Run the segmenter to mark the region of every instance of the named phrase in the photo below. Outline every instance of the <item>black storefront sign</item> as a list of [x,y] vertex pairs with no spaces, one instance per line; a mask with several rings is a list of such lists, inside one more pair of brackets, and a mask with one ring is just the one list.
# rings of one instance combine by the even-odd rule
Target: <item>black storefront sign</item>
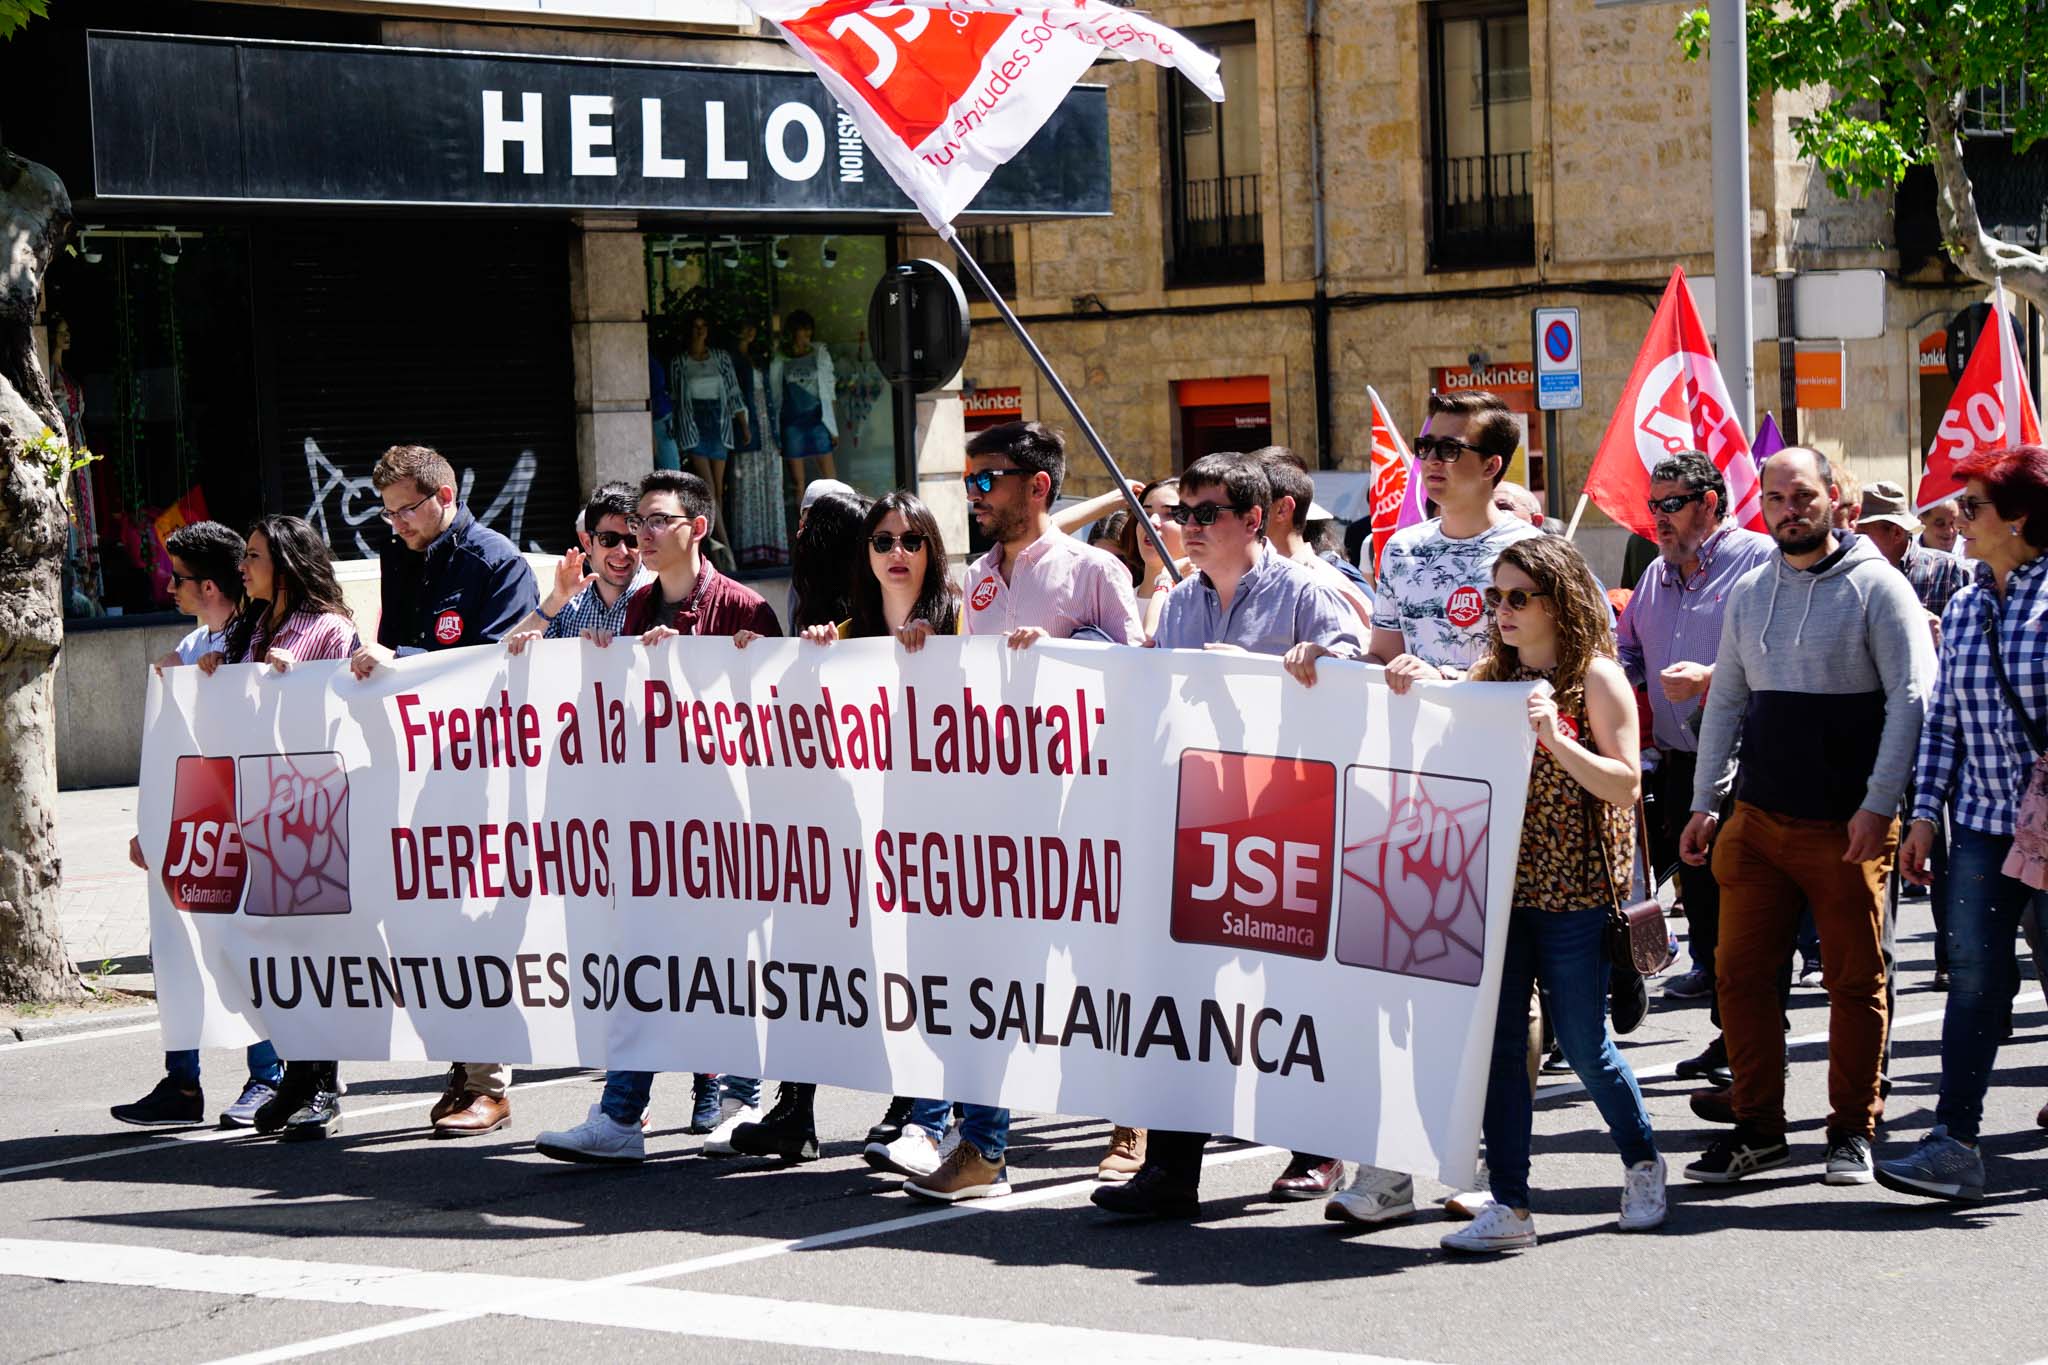
[[[88,34],[93,196],[104,199],[541,207],[757,214],[910,214],[910,206],[819,81],[810,72],[562,59],[389,48],[95,32]],[[975,203],[973,212],[1011,217],[1107,215],[1110,205],[1106,90],[1079,86],[1021,155],[997,172]]]

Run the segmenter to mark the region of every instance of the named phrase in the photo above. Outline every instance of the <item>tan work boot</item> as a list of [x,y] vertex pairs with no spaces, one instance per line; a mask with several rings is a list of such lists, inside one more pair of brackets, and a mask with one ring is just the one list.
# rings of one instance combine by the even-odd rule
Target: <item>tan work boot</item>
[[1108,1146],[1098,1165],[1096,1176],[1098,1181],[1117,1183],[1129,1180],[1144,1164],[1147,1148],[1147,1129],[1119,1126],[1115,1127]]
[[1009,1193],[1010,1188],[1005,1162],[999,1158],[992,1163],[970,1143],[962,1140],[932,1175],[906,1179],[902,1187],[906,1193],[917,1197],[948,1203]]

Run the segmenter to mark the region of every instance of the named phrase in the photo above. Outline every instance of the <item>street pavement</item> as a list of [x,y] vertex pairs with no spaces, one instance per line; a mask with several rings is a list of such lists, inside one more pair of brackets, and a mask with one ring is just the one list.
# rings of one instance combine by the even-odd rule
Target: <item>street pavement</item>
[[[166,1361],[584,1359],[1115,1361],[1498,1361],[2029,1360],[2043,1354],[2037,1271],[2048,1258],[2038,1193],[2048,1185],[2048,1135],[2033,1124],[2048,1089],[2048,1012],[2030,972],[1986,1108],[1989,1197],[1969,1208],[1911,1201],[1874,1187],[1828,1188],[1819,1182],[1825,1095],[1825,995],[1794,990],[1793,1164],[1731,1188],[1709,1189],[1677,1176],[1710,1136],[1669,1071],[1709,1037],[1705,1008],[1662,1001],[1624,1048],[1639,1073],[1673,1175],[1670,1222],[1645,1236],[1613,1230],[1620,1166],[1603,1126],[1570,1077],[1547,1078],[1537,1115],[1534,1206],[1542,1245],[1518,1258],[1455,1260],[1436,1246],[1449,1224],[1432,1201],[1410,1223],[1369,1232],[1325,1222],[1320,1204],[1280,1204],[1264,1196],[1285,1154],[1218,1141],[1209,1151],[1203,1215],[1191,1225],[1122,1225],[1086,1203],[1106,1126],[1081,1116],[1018,1116],[1011,1197],[950,1210],[912,1201],[859,1161],[861,1138],[884,1098],[828,1089],[818,1096],[824,1160],[800,1166],[703,1158],[687,1134],[688,1079],[657,1080],[645,1167],[613,1170],[562,1165],[534,1154],[533,1134],[579,1121],[602,1087],[598,1072],[541,1068],[520,1074],[510,1128],[471,1142],[430,1142],[424,1118],[442,1077],[422,1064],[346,1064],[345,1130],[325,1143],[289,1146],[222,1129],[156,1133],[120,1128],[105,1109],[147,1091],[162,1065],[154,1026],[130,1022],[0,1046],[0,1361],[66,1359]],[[147,942],[139,876],[121,873],[134,793],[66,794],[67,922],[77,915],[76,957],[128,958]],[[1890,1128],[1906,1140],[1932,1122],[1942,997],[1931,992],[1930,922],[1924,902],[1905,907]],[[204,1054],[209,1104],[231,1100],[242,1075],[233,1051]],[[1446,1193],[1418,1180],[1419,1200]]]

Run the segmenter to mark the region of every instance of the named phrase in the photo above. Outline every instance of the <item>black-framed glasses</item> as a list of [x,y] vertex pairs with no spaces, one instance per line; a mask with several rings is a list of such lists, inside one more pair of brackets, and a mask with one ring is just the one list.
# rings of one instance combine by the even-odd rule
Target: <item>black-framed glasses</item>
[[1479,448],[1466,442],[1453,438],[1423,436],[1417,438],[1413,444],[1414,454],[1419,461],[1447,464],[1454,463],[1468,452],[1478,455],[1483,455]]
[[594,533],[592,539],[601,547],[607,549],[616,548],[622,544],[629,549],[638,548],[638,536],[630,532],[624,533],[606,530]]
[[1682,493],[1674,494],[1659,498],[1649,498],[1646,504],[1650,512],[1674,515],[1691,503],[1703,500],[1707,490],[1697,489]]
[[1027,476],[1034,471],[1014,468],[970,472],[962,475],[962,482],[970,492],[986,495],[992,491],[997,479],[1008,476],[1021,475]]
[[1202,527],[1212,526],[1222,514],[1227,512],[1241,515],[1248,509],[1242,506],[1217,503],[1202,503],[1196,504],[1182,503],[1161,509],[1161,514],[1179,526],[1185,526],[1191,522]]
[[682,514],[654,513],[643,516],[635,515],[627,519],[628,528],[636,533],[643,530],[649,534],[657,536],[664,534],[674,527],[687,523],[691,518]]
[[202,576],[180,574],[174,570],[169,574],[174,593],[183,583],[192,583],[197,584],[203,581]]
[[1526,610],[1534,599],[1550,596],[1547,592],[1526,590],[1515,588],[1504,591],[1496,587],[1487,587],[1483,595],[1487,611],[1495,611],[1504,604],[1512,610],[1518,612]]
[[1982,509],[1992,505],[1990,500],[1966,496],[1960,496],[1954,499],[1954,504],[1960,518],[1967,522],[1974,522]]
[[430,493],[399,509],[382,509],[378,514],[386,524],[394,524],[401,518],[409,518],[426,502],[433,499],[437,494]]
[[898,535],[886,532],[876,532],[869,537],[869,544],[875,554],[884,555],[892,553],[900,544],[905,553],[913,555],[923,550],[927,543],[927,536],[922,533],[908,532]]

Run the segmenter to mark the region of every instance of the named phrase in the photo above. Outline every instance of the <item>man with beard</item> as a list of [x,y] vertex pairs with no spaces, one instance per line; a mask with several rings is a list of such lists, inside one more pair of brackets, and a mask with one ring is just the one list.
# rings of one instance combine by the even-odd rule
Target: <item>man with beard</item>
[[[1784,1041],[1777,981],[1804,907],[1810,906],[1819,927],[1830,1009],[1826,1184],[1871,1182],[1870,1142],[1883,1107],[1879,1074],[1887,1020],[1883,946],[1885,881],[1897,842],[1896,816],[1910,773],[1934,668],[1932,645],[1913,589],[1867,538],[1835,529],[1840,487],[1824,455],[1794,446],[1771,456],[1761,471],[1763,511],[1779,554],[1742,578],[1730,595],[1701,733],[1691,819],[1681,837],[1680,857],[1697,867],[1711,858],[1722,899],[1717,985],[1733,1078],[1730,1100],[1736,1125],[1684,1171],[1691,1180],[1726,1184],[1786,1163]],[[1736,803],[1724,826],[1719,814],[1732,787]]]

